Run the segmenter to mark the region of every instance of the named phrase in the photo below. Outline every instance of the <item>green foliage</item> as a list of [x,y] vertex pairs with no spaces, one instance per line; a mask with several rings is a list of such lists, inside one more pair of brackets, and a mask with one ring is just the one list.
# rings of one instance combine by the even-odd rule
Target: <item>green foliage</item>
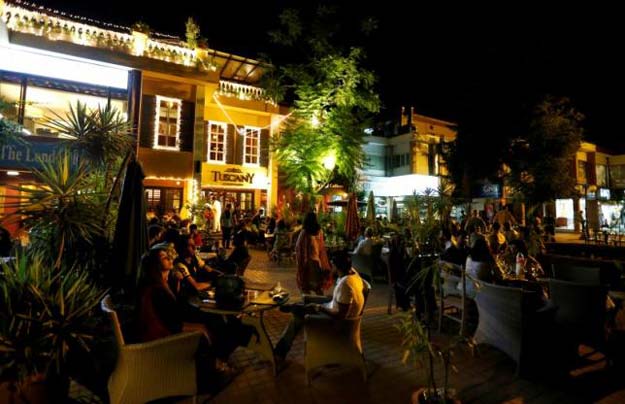
[[141,21],[136,21],[138,22],[133,23],[131,27],[131,30],[143,33],[149,36],[151,29],[148,24],[145,23]]
[[200,34],[200,30],[199,26],[192,17],[189,17],[185,25],[186,31],[186,42],[188,47],[192,49],[197,48],[198,44],[198,39]]
[[575,109],[567,98],[560,98],[548,96],[536,106],[525,137],[513,141],[511,148],[511,155],[509,160],[510,172],[508,180],[520,197],[531,204],[536,204],[548,201],[558,197],[565,197],[574,195],[575,178],[570,175],[571,160],[580,146],[582,140],[583,130],[581,123],[584,117]]
[[131,127],[119,110],[112,106],[110,102],[105,105],[89,110],[86,104],[77,101],[75,105],[70,105],[70,111],[63,116],[54,113],[54,118],[49,118],[44,121],[45,125],[53,130],[71,137],[67,144],[71,149],[79,151],[97,168],[102,168],[109,171],[114,171],[126,154],[132,150],[133,141],[131,133]]
[[89,176],[87,168],[83,162],[75,169],[71,168],[71,153],[67,149],[49,162],[40,160],[41,169],[32,169],[32,173],[36,181],[36,185],[28,186],[23,185],[12,187],[17,191],[19,196],[7,198],[4,207],[14,209],[14,212],[4,217],[2,221],[21,220],[24,226],[30,230],[32,247],[28,250],[36,254],[42,254],[52,260],[55,267],[60,268],[64,254],[78,253],[93,241],[95,237],[104,233],[101,224],[103,212],[102,194],[95,188],[94,178]]
[[[363,132],[370,114],[379,111],[379,99],[374,90],[375,75],[363,67],[364,53],[359,47],[342,47],[333,41],[334,36],[329,21],[334,14],[334,9],[320,7],[311,22],[304,22],[297,11],[285,10],[280,17],[281,29],[270,33],[272,40],[292,50],[294,54],[306,49],[306,56],[301,60],[284,63],[280,68],[270,69],[263,82],[268,97],[278,101],[288,100],[293,106],[292,113],[286,120],[281,136],[273,140],[272,147],[280,164],[280,171],[285,185],[299,192],[313,195],[338,180],[348,186],[353,184],[358,169],[364,167],[365,161],[362,145]],[[330,154],[336,158],[334,170],[324,168],[323,161]]]
[[[436,344],[431,341],[429,328],[423,324],[417,319],[416,314],[414,311],[399,313],[395,315],[399,320],[394,326],[400,332],[402,340],[401,343],[403,349],[402,360],[404,364],[411,363],[418,369],[426,369],[428,380],[427,392],[434,392],[434,396],[438,396],[435,402],[442,402],[453,401],[449,399],[448,380],[449,370],[458,371],[451,362],[453,351],[457,344],[461,341],[461,337],[453,337],[443,346]],[[443,368],[443,387],[438,390],[434,371],[435,359],[439,361]]]
[[59,375],[63,373],[68,353],[88,351],[90,342],[94,336],[92,311],[106,293],[94,285],[86,272],[78,268],[63,265],[60,269],[50,266],[40,253],[30,257],[22,256],[15,259],[10,265],[2,264],[3,275],[0,279],[0,358],[0,379],[9,380],[19,385],[33,375],[53,373]]
[[443,227],[448,226],[447,221],[454,201],[450,198],[451,186],[443,187],[437,190],[427,189],[423,195],[414,194],[404,199],[405,208],[404,215],[405,221],[411,230],[414,238],[418,244],[421,251],[425,253],[436,253],[441,250],[440,239],[439,235]]

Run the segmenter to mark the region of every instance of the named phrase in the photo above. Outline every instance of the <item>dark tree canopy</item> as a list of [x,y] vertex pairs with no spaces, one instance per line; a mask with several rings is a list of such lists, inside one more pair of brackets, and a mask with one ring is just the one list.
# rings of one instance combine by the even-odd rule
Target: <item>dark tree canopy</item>
[[[280,164],[281,177],[287,186],[304,193],[316,193],[331,183],[341,182],[349,188],[353,186],[359,168],[364,168],[365,158],[362,148],[364,130],[368,123],[369,116],[379,110],[379,98],[374,89],[375,75],[363,66],[364,56],[362,49],[351,44],[343,26],[336,21],[340,14],[334,7],[320,6],[310,15],[293,10],[285,10],[280,16],[280,29],[269,33],[272,41],[293,51],[280,53],[292,55],[292,60],[285,60],[266,75],[265,86],[268,96],[275,100],[288,102],[291,107],[291,114],[286,120],[280,136],[274,139],[272,147]],[[367,33],[374,22],[368,20],[362,25]]]
[[583,132],[582,123],[584,116],[575,109],[569,99],[547,96],[534,108],[532,117],[528,126],[527,135],[512,142],[508,164],[510,168],[508,182],[523,199],[530,203],[539,203],[548,201],[557,197],[570,196],[574,194],[575,178],[571,173],[574,157],[581,144]]

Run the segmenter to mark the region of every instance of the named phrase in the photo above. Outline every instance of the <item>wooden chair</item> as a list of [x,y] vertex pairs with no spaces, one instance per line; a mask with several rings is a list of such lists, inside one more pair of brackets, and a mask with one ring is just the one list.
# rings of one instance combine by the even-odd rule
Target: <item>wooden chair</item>
[[185,396],[192,396],[194,403],[197,392],[195,356],[202,333],[198,331],[181,333],[145,343],[126,344],[121,329],[117,314],[112,305],[111,298],[107,295],[101,302],[101,308],[109,317],[118,347],[118,355],[115,367],[109,379],[108,388],[110,403],[139,404],[166,397]]
[[313,371],[320,367],[335,364],[354,367],[360,369],[364,381],[367,381],[367,369],[361,341],[361,322],[371,286],[365,281],[364,296],[365,300],[362,311],[358,317],[341,320],[334,320],[322,315],[311,315],[307,316],[305,327],[305,374],[307,385],[311,384]]
[[467,278],[463,267],[449,262],[440,261],[437,263],[439,274],[438,290],[439,298],[439,312],[438,331],[441,332],[443,319],[447,318],[460,324],[459,336],[464,336],[467,322],[467,308],[469,299],[467,296]]

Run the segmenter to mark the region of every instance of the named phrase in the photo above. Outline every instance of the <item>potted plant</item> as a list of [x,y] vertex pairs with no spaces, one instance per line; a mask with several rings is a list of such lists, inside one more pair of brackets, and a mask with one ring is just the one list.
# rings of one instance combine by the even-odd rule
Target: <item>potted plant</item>
[[95,335],[92,311],[106,293],[92,283],[87,272],[75,267],[62,266],[59,270],[39,255],[18,257],[10,265],[2,264],[3,276],[0,281],[0,380],[8,397],[0,397],[0,402],[11,402],[16,399],[32,401],[31,388],[45,386],[44,395],[52,402],[60,402],[67,396],[69,389],[68,357],[72,354],[80,355],[88,351],[89,344]]
[[[412,404],[425,403],[460,403],[454,396],[456,391],[448,388],[448,378],[450,370],[457,371],[451,362],[454,347],[460,341],[459,337],[453,337],[444,345],[431,342],[430,329],[418,320],[414,311],[397,314],[399,321],[396,327],[401,333],[403,352],[402,360],[403,364],[412,363],[418,368],[425,368],[427,377],[427,385],[414,392],[412,398]],[[435,365],[438,361],[442,367],[443,375],[442,385],[437,383],[435,372]]]

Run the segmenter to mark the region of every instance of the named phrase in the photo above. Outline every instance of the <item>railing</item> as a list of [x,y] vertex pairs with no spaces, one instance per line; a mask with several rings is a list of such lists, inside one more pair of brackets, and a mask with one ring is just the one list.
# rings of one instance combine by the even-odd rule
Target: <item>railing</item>
[[[131,28],[97,21],[84,17],[71,15],[59,12],[60,16],[50,15],[57,12],[50,9],[50,13],[46,13],[44,8],[40,6],[41,11],[31,10],[18,5],[5,3],[2,9],[0,18],[5,22],[9,30],[36,35],[50,40],[70,42],[80,45],[100,48],[162,60],[173,63],[189,66],[198,62],[198,57],[195,51],[186,47],[174,45],[154,39],[141,38],[140,34],[136,35],[119,31],[126,30],[131,32]],[[23,4],[27,7],[36,7],[31,3],[16,1],[17,4]],[[97,24],[111,27],[111,29],[101,28],[91,24]],[[69,18],[63,18],[66,14]]]
[[222,80],[221,80],[219,84],[219,94],[224,96],[231,97],[235,97],[244,100],[265,100],[265,93],[264,89],[258,87]]

